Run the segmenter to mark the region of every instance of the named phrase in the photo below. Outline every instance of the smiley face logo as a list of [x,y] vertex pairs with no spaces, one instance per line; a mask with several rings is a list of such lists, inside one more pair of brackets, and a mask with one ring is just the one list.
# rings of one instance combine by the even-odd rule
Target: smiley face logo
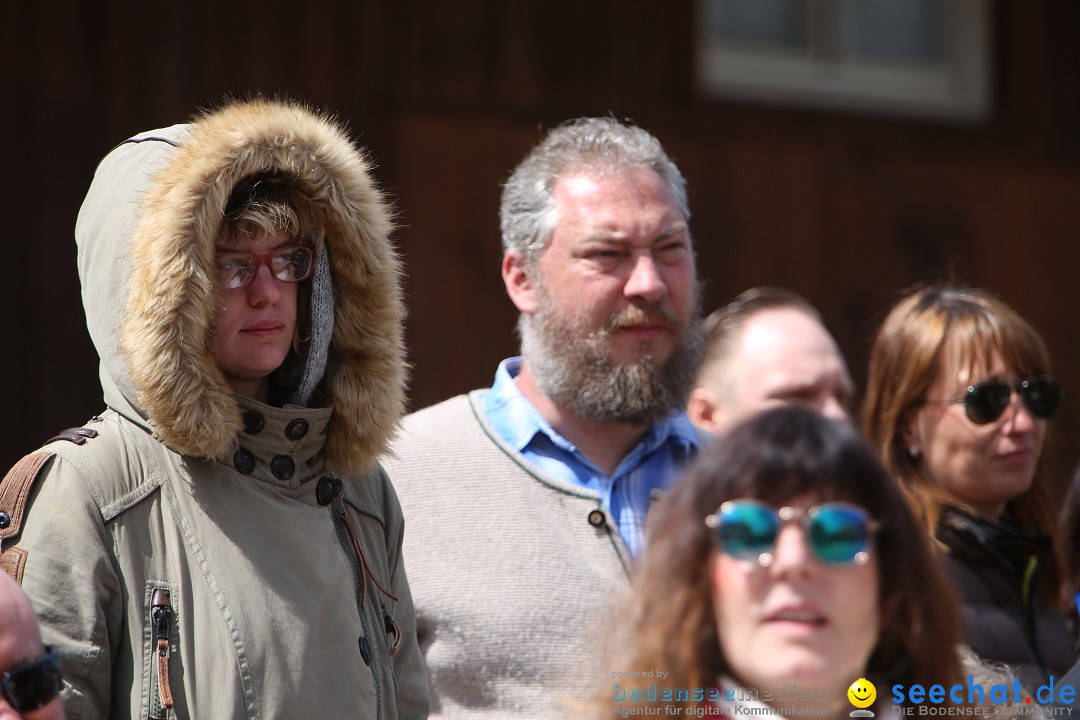
[[866,708],[873,704],[876,698],[876,689],[874,685],[864,678],[860,678],[849,686],[847,694],[850,702],[857,708]]

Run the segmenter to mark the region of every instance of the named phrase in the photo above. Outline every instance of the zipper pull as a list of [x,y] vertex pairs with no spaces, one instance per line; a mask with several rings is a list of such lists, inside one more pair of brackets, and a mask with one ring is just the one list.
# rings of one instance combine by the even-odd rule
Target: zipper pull
[[169,591],[164,589],[155,589],[152,596],[151,614],[152,618],[152,636],[156,650],[157,658],[157,682],[159,694],[159,699],[162,709],[169,709],[173,707],[173,699],[169,679],[169,660],[171,651],[170,640],[171,627],[174,614]]
[[389,656],[394,656],[400,647],[402,635],[400,628],[388,612],[380,599],[380,605],[383,616],[385,633],[392,638],[389,647]]

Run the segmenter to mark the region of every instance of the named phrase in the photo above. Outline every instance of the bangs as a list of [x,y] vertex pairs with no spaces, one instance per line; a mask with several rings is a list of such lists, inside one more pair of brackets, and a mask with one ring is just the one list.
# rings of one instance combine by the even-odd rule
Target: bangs
[[323,222],[319,215],[317,204],[297,187],[296,179],[288,176],[259,174],[251,177],[237,184],[230,195],[225,211],[225,234],[228,239],[238,243],[255,237],[261,231],[269,234],[279,231],[288,233],[296,240],[317,245],[323,234]]
[[999,354],[1006,367],[1020,377],[1050,373],[1049,355],[1041,338],[1029,324],[1014,313],[991,313],[988,308],[976,306],[971,310],[981,310],[950,318],[946,335],[946,342],[939,367],[965,368],[971,377],[976,377],[987,372],[994,354]]
[[740,498],[755,498],[775,506],[784,506],[800,496],[811,498],[813,502],[841,501],[859,505],[878,520],[891,513],[889,505],[900,498],[893,482],[870,448],[849,424],[823,418],[809,411],[793,408],[783,408],[766,412],[732,430],[703,452],[697,467],[712,470],[698,480],[705,485],[705,496],[715,503],[705,511],[710,513],[723,502]]
[[734,477],[730,487],[731,499],[742,497],[756,498],[776,507],[785,506],[797,498],[806,497],[813,503],[840,501],[859,505],[876,518],[881,518],[886,503],[880,491],[882,485],[891,482],[870,452],[861,447],[841,444],[831,447],[810,448],[798,443],[793,445],[779,445],[765,448],[756,471],[742,473]]

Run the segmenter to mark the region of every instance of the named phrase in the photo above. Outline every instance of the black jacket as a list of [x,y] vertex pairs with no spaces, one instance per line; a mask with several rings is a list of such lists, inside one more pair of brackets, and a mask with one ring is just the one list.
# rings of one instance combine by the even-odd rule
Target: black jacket
[[976,653],[985,659],[1009,665],[1024,686],[1031,691],[1048,682],[1050,674],[1059,679],[1074,662],[1073,641],[1061,609],[1040,596],[1038,578],[1041,558],[1050,547],[1050,537],[1030,533],[983,515],[977,515],[946,506],[939,521],[936,536],[944,548],[942,555],[943,568],[958,590],[963,602],[967,642]]

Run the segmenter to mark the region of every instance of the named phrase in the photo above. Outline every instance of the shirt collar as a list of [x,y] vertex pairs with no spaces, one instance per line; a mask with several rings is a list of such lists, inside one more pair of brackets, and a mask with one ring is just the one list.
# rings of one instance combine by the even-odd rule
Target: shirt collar
[[516,377],[520,372],[522,364],[522,357],[511,357],[502,361],[496,371],[494,383],[485,398],[485,407],[489,419],[496,424],[503,439],[515,449],[520,452],[531,442],[536,433],[542,432],[562,447],[572,452],[575,447],[559,435],[520,391],[516,383]]

